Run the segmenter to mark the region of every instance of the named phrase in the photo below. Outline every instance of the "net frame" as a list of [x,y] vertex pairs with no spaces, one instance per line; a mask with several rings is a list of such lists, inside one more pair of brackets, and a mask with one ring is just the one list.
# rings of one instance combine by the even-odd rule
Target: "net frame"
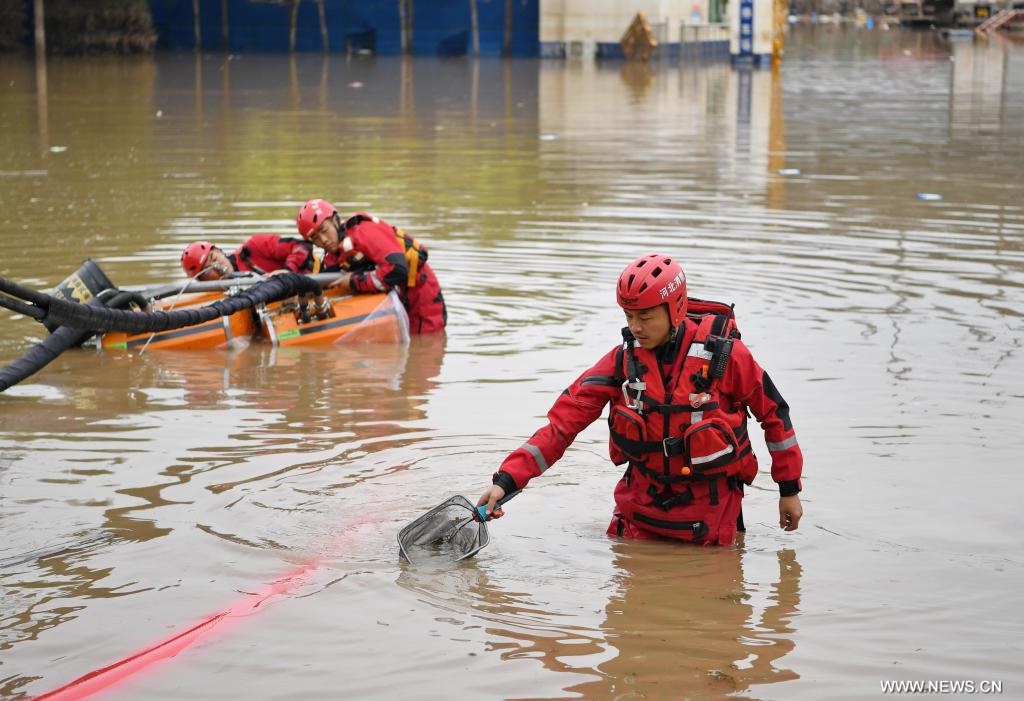
[[[476,518],[476,508],[465,496],[453,495],[402,528],[398,535],[398,543],[402,557],[412,564],[423,561],[419,554],[436,545],[438,554],[451,561],[456,562],[472,557],[489,543],[489,535],[485,523]],[[411,555],[415,549],[417,556]]]

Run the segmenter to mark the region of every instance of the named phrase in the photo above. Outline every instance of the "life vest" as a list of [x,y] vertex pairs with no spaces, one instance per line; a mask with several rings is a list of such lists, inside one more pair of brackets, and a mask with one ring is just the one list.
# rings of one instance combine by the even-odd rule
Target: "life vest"
[[[428,249],[416,239],[410,236],[399,228],[389,224],[393,230],[398,244],[402,248],[408,267],[407,286],[411,288],[416,286],[420,267],[428,261]],[[355,214],[344,221],[342,225],[343,232],[365,221],[381,223],[379,219],[365,214]],[[342,267],[347,270],[358,270],[363,261],[363,255],[358,252],[341,263]]]
[[623,329],[623,343],[616,357],[616,382],[621,382],[624,402],[613,403],[609,416],[611,459],[617,464],[628,463],[623,494],[616,493],[618,505],[626,517],[658,533],[688,540],[701,540],[727,530],[729,542],[735,530],[743,483],[750,483],[756,475],[757,466],[746,430],[746,407],[723,396],[717,386],[728,365],[733,340],[740,337],[731,305],[689,298],[687,317],[699,325],[688,348],[674,348],[674,356],[668,359],[674,372],[670,390],[667,394],[655,353],[639,347],[627,329]]
[[242,272],[252,272],[262,275],[284,267],[287,260],[290,256],[290,252],[282,259],[278,244],[284,244],[306,248],[307,259],[300,273],[317,274],[320,269],[320,260],[313,251],[312,245],[300,239],[289,237],[279,237],[271,235],[255,235],[249,239],[231,254],[227,256],[235,271]]

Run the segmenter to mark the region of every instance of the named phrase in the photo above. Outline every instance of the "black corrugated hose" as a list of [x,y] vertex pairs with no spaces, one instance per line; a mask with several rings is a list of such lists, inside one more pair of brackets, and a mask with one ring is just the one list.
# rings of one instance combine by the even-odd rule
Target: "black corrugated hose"
[[160,332],[194,325],[297,294],[322,295],[322,287],[317,281],[303,275],[289,272],[272,276],[235,295],[196,309],[150,312],[119,309],[134,299],[135,293],[117,291],[106,304],[96,298],[85,304],[72,302],[26,288],[0,276],[0,302],[2,306],[46,324],[60,326],[53,333],[6,368],[0,368],[0,392],[38,371],[65,350],[81,343],[94,333],[117,331],[132,333]]
[[[63,326],[57,328],[48,336],[27,351],[19,358],[7,366],[0,369],[0,393],[39,371],[66,350],[80,345],[93,335],[92,331]],[[112,308],[123,308],[138,295],[131,292],[118,291],[105,302],[99,297],[94,297],[88,304],[99,306],[107,305]]]

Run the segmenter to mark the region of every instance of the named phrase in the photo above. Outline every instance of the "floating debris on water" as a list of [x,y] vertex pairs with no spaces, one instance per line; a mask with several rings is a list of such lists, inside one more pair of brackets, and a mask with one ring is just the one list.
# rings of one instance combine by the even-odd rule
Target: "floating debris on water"
[[0,177],[41,177],[49,175],[47,170],[24,170],[22,171],[0,171]]
[[543,141],[553,141],[558,139],[558,136],[553,134],[541,134],[539,138]]
[[942,194],[930,193],[917,193],[916,197],[921,200],[931,201],[935,201],[942,200],[943,198]]
[[795,168],[785,168],[778,170],[778,175],[799,175],[801,171]]
[[49,151],[55,153],[60,153],[66,151],[68,147],[64,146],[53,146],[49,148]]

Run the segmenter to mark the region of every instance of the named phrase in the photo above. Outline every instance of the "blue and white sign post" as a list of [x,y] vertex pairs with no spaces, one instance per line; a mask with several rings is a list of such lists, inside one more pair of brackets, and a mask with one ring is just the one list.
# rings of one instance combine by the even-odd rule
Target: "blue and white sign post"
[[731,57],[734,63],[744,63],[769,66],[771,61],[773,31],[773,10],[774,0],[740,0],[729,4],[730,46]]

